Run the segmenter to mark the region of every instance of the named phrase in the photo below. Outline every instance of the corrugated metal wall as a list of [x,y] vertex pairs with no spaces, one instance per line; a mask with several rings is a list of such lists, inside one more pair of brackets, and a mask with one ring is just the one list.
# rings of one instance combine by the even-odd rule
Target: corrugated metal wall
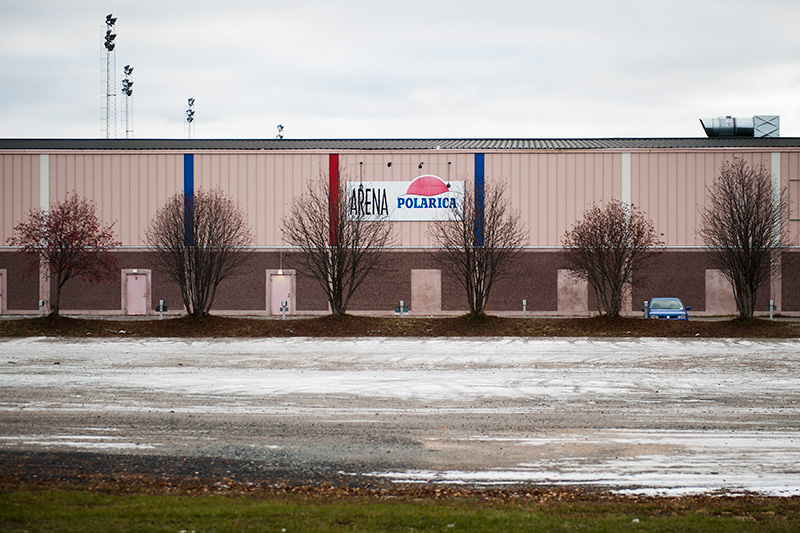
[[[582,215],[588,204],[624,198],[624,152],[617,150],[507,151],[485,152],[485,181],[507,180],[513,207],[519,209],[529,229],[529,247],[559,248],[564,234]],[[100,218],[107,223],[116,221],[115,229],[125,246],[143,246],[146,226],[169,196],[183,189],[183,153],[142,151],[55,152],[49,156],[49,201],[54,204],[72,191],[97,203]],[[243,205],[258,246],[282,246],[281,226],[294,198],[303,192],[308,182],[328,174],[328,152],[311,151],[199,151],[194,156],[194,188],[220,187]],[[630,200],[654,221],[669,247],[701,247],[695,231],[700,224],[699,209],[705,202],[706,190],[720,170],[722,162],[735,156],[771,168],[771,151],[702,150],[642,150],[630,152]],[[343,180],[408,181],[425,173],[456,181],[473,181],[475,169],[475,153],[443,150],[341,152],[340,163]],[[30,209],[40,205],[40,153],[0,153],[3,199],[0,232],[4,245],[15,224],[24,219]],[[781,186],[790,188],[793,217],[800,219],[800,151],[781,151]],[[395,223],[397,247],[429,246],[426,222]],[[800,220],[790,223],[792,238],[800,236]]]
[[[724,161],[730,160],[735,156],[743,159],[752,165],[763,164],[767,169],[771,168],[771,154],[767,152],[744,152],[716,151],[670,152],[657,151],[644,153],[631,153],[631,202],[653,220],[656,228],[667,246],[678,247],[704,246],[696,231],[701,225],[700,211],[706,204],[707,189],[718,174]],[[784,185],[789,185],[785,168],[782,172]]]
[[790,222],[792,237],[800,239],[800,153],[781,153],[782,184],[788,187]]
[[112,152],[108,153],[79,153],[55,154],[50,156],[50,203],[56,203],[74,191],[80,196],[95,202],[99,218],[105,223],[115,222],[114,228],[125,246],[144,246],[145,231],[150,220],[171,195],[182,190],[183,180],[183,162],[181,154]]
[[534,247],[559,247],[564,234],[583,214],[587,206],[594,202],[601,202],[620,197],[621,185],[621,154],[615,153],[591,152],[492,153],[486,155],[486,167],[487,181],[501,179],[508,181],[513,207],[520,210],[530,234],[528,245]]
[[304,191],[309,181],[328,174],[327,154],[313,153],[257,153],[222,152],[195,154],[195,189],[220,188],[240,203],[247,215],[249,224],[254,233],[257,246],[282,246],[281,224],[284,217],[288,214],[293,198]]
[[6,240],[13,235],[13,227],[24,219],[31,209],[39,207],[39,167],[40,159],[39,154],[0,154],[0,166],[2,189],[2,214],[0,218],[0,246],[6,245]]

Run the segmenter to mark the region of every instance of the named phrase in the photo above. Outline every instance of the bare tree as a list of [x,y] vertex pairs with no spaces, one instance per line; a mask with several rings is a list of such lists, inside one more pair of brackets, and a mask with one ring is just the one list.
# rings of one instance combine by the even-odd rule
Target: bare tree
[[723,164],[719,175],[708,189],[708,204],[701,209],[702,225],[699,233],[710,253],[712,263],[731,282],[738,311],[741,317],[748,318],[753,317],[758,289],[769,282],[772,274],[779,268],[780,251],[786,246],[787,232],[786,221],[787,199],[785,190],[773,189],[770,171],[762,165],[751,166],[739,157]]
[[51,280],[50,289],[51,294],[50,305],[51,315],[59,317],[61,291],[66,282],[73,277],[78,277],[90,282],[97,282],[116,279],[117,273],[117,260],[107,252],[122,244],[115,240],[112,228],[114,224],[103,226],[97,217],[95,205],[90,201],[82,199],[74,193],[48,210],[36,209],[30,211],[27,220],[15,226],[13,236],[6,241],[11,245],[19,247],[19,252],[36,254],[37,261],[31,264],[31,271],[38,271],[42,266],[45,277]]
[[228,197],[219,189],[208,191],[198,190],[192,198],[180,193],[171,197],[157,213],[146,231],[146,241],[151,250],[155,252],[158,264],[164,269],[172,280],[179,285],[184,306],[189,316],[200,317],[208,315],[221,281],[243,273],[248,262],[251,258],[253,237],[240,206]]
[[526,232],[519,213],[512,210],[507,194],[507,183],[498,181],[477,190],[468,184],[462,198],[457,198],[454,216],[450,219],[437,220],[430,226],[429,235],[436,248],[431,251],[431,258],[459,281],[466,293],[470,316],[476,317],[485,313],[491,290],[496,282],[509,276],[515,259],[521,253],[526,237]]
[[562,242],[566,263],[575,279],[587,281],[594,292],[601,312],[610,317],[619,316],[633,273],[642,270],[663,246],[651,220],[647,219],[635,206],[613,199],[602,210],[597,204],[588,209],[582,220],[578,221],[563,237]]
[[289,216],[284,218],[282,230],[285,242],[301,250],[298,256],[300,273],[308,275],[318,282],[326,294],[332,315],[337,316],[346,314],[351,297],[370,272],[381,265],[384,250],[391,244],[392,226],[384,219],[372,219],[360,213],[357,209],[349,210],[346,199],[346,181],[342,179],[332,184],[325,175],[310,183],[305,192],[292,203]]

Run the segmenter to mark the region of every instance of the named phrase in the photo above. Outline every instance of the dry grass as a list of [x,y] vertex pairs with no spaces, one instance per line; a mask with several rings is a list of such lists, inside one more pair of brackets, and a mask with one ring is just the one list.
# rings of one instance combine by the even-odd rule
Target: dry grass
[[347,315],[339,317],[297,318],[285,320],[210,316],[201,320],[184,317],[159,320],[116,320],[61,317],[7,319],[0,321],[0,337],[44,336],[87,337],[307,337],[664,337],[709,338],[744,337],[751,338],[800,338],[800,322],[791,321],[747,320],[698,321],[680,322],[648,320],[637,318],[509,318],[490,316],[475,319],[464,316],[432,318],[367,317]]

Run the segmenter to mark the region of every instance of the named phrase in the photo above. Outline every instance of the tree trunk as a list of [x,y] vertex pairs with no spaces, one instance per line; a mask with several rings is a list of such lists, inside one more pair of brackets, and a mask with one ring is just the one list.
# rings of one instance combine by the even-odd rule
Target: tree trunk
[[60,317],[60,298],[61,290],[67,279],[60,279],[60,276],[57,276],[55,283],[51,285],[51,310],[50,315],[54,317]]
[[59,317],[60,289],[55,288],[51,297],[50,315],[54,317]]
[[735,298],[740,316],[743,318],[753,318],[755,307],[755,300],[756,292],[748,287],[743,287],[735,291]]

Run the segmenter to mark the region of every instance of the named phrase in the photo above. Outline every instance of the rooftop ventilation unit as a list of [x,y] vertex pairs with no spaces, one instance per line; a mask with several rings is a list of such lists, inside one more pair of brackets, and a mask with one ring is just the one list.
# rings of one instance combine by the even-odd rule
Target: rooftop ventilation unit
[[700,119],[702,125],[708,137],[779,137],[780,129],[780,117],[777,115],[758,115],[751,117],[733,117],[729,116],[716,118]]

